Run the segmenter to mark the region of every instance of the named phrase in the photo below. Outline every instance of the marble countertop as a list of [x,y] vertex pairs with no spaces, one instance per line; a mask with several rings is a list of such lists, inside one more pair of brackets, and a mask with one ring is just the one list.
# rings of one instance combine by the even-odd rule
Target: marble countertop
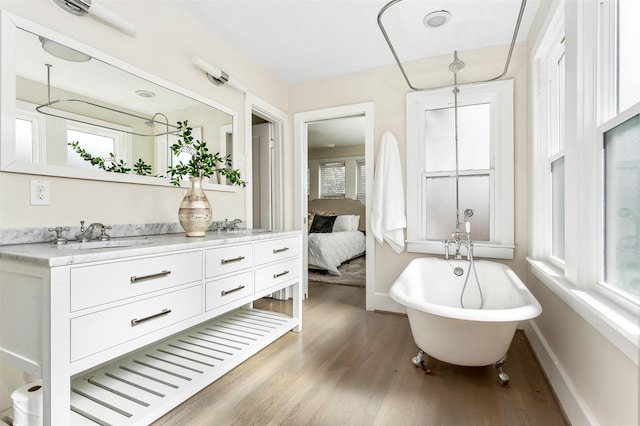
[[211,247],[225,244],[246,242],[274,238],[300,235],[302,231],[259,230],[255,229],[244,229],[235,231],[208,231],[204,237],[188,237],[183,233],[166,234],[117,238],[113,238],[107,242],[93,241],[82,243],[74,241],[60,245],[52,245],[48,243],[39,243],[6,245],[0,246],[0,259],[10,260],[52,267],[123,258],[142,255],[150,255],[175,251]]

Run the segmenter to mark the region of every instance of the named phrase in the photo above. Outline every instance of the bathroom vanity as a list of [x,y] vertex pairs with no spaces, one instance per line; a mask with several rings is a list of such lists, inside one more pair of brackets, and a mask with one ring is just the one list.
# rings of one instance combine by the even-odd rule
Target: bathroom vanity
[[[212,232],[201,238],[187,238],[182,233],[61,245],[31,244],[0,246],[0,353],[2,360],[43,379],[45,425],[81,425],[88,424],[145,425],[158,418],[287,332],[301,330],[301,231],[242,231]],[[291,286],[293,301],[292,315],[254,309],[252,301]]]

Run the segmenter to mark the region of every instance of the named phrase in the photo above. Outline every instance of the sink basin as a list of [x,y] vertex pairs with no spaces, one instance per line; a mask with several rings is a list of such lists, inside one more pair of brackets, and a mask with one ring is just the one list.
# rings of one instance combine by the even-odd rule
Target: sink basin
[[78,242],[74,243],[69,243],[59,247],[62,249],[87,250],[92,249],[121,248],[126,247],[132,247],[141,246],[152,243],[152,240],[143,239],[141,240],[119,240],[97,241]]

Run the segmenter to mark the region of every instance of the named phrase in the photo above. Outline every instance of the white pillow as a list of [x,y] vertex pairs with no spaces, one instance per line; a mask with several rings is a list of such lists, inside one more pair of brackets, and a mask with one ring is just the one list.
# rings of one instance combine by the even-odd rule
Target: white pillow
[[332,232],[351,231],[353,227],[353,221],[354,215],[338,215],[334,223],[333,227]]
[[352,229],[350,230],[356,231],[359,229],[359,225],[360,215],[354,215],[353,218]]

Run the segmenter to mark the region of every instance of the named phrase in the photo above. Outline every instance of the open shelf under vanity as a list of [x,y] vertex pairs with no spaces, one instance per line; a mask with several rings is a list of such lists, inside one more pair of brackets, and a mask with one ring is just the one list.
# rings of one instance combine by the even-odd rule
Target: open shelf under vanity
[[185,400],[185,395],[192,395],[229,371],[295,327],[298,322],[295,318],[276,312],[241,308],[204,324],[72,381],[71,386],[71,416],[73,425],[129,425],[144,424],[159,417],[158,412],[164,414],[167,406],[175,406]]

